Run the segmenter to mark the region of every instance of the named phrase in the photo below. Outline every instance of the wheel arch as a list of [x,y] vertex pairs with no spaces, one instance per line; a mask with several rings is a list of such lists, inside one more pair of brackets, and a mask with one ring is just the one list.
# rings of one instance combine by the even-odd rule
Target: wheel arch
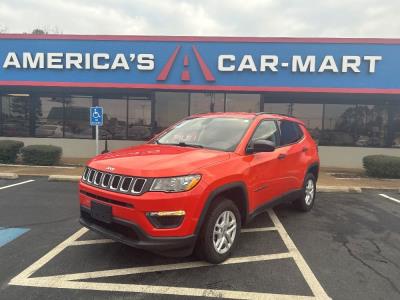
[[314,162],[316,163],[312,163],[308,168],[306,172],[305,176],[310,173],[314,175],[316,181],[318,180],[319,170],[320,166],[318,162]]
[[241,220],[242,224],[245,224],[249,216],[248,205],[248,194],[246,185],[242,182],[238,181],[239,182],[234,182],[223,185],[215,189],[210,193],[202,210],[196,229],[195,234],[198,235],[202,227],[206,217],[209,211],[212,206],[216,202],[219,197],[224,197],[228,198],[234,202],[238,208],[241,215]]

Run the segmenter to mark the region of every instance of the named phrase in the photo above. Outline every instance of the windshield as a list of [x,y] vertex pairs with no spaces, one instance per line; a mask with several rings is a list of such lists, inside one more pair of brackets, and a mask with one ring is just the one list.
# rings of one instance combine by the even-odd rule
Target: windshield
[[206,148],[227,151],[234,151],[248,127],[251,121],[251,119],[218,117],[212,118],[209,117],[205,118],[200,118],[191,119],[185,120],[178,124],[162,136],[156,142],[160,144],[166,144],[182,146],[188,146]]

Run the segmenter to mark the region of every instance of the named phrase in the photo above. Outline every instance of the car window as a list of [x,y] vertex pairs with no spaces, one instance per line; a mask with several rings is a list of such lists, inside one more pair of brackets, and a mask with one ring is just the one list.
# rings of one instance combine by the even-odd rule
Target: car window
[[278,139],[279,135],[278,134],[278,130],[275,121],[271,120],[264,120],[266,121],[261,121],[259,125],[256,129],[251,139],[250,144],[250,145],[255,142],[253,141],[260,140],[265,140],[273,142],[276,145],[278,145]]
[[293,122],[287,121],[281,121],[279,122],[280,130],[280,135],[281,133],[280,141],[282,146],[294,143],[301,139],[303,135],[302,131],[298,124]]
[[184,144],[225,151],[234,151],[239,143],[251,122],[251,119],[243,118],[211,117],[205,118],[200,117],[196,118],[185,120],[175,125],[172,129],[168,131],[157,140],[158,144],[183,145]]

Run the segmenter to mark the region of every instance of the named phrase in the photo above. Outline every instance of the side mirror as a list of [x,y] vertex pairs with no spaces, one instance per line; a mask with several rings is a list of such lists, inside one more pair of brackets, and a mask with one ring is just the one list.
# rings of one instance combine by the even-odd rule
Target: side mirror
[[252,152],[254,153],[263,152],[273,152],[275,149],[275,145],[273,142],[265,140],[256,140],[255,142],[254,140]]

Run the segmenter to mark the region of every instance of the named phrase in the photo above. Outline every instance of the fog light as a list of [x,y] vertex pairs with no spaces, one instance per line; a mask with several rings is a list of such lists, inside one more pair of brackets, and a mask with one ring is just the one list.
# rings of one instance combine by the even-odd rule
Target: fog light
[[159,217],[168,216],[183,216],[185,215],[185,211],[181,210],[177,210],[179,211],[168,211],[152,212],[149,213],[150,216],[161,216]]
[[185,215],[185,211],[181,210],[177,211],[169,211],[151,212],[147,213],[147,217],[153,226],[157,228],[173,228],[177,227],[181,224],[183,220]]

